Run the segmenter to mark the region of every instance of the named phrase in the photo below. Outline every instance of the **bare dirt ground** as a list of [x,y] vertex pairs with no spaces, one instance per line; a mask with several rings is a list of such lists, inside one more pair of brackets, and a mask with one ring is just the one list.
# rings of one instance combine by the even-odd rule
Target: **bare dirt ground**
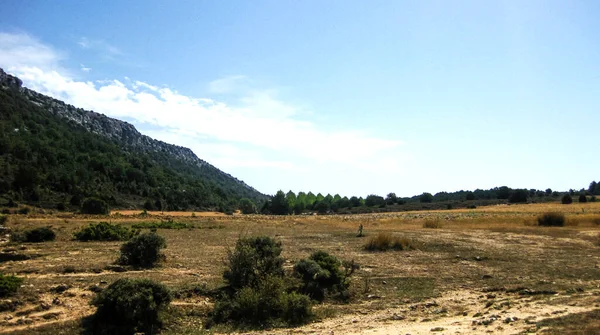
[[[122,277],[143,277],[160,281],[175,291],[198,286],[212,288],[222,285],[223,261],[227,248],[232,246],[240,235],[269,235],[281,241],[287,269],[291,269],[293,263],[320,248],[344,260],[354,260],[362,266],[352,279],[353,300],[348,305],[330,302],[315,306],[318,320],[308,325],[291,329],[277,329],[255,333],[282,334],[442,334],[488,333],[513,334],[532,332],[591,334],[600,333],[600,224],[600,203],[567,205],[547,204],[484,207],[472,210],[461,210],[333,216],[293,216],[285,217],[175,213],[140,215],[140,211],[125,212],[107,217],[81,216],[67,214],[17,215],[9,217],[8,228],[17,229],[50,225],[58,234],[55,242],[12,244],[5,241],[0,246],[0,273],[16,275],[26,279],[17,296],[0,301],[0,333],[78,334],[81,330],[81,319],[95,311],[89,304],[97,290]],[[167,241],[166,262],[156,269],[124,272],[114,262],[119,253],[120,242],[78,242],[72,240],[72,233],[91,222],[109,221],[126,225],[142,222],[155,222],[168,218],[193,225],[188,229],[158,229]],[[234,332],[230,329],[203,330],[202,326],[212,303],[207,296],[188,294],[175,299],[169,311],[165,334],[194,334]],[[410,239],[418,248],[410,251],[369,252],[362,249],[368,238],[380,232],[387,232]],[[567,226],[556,228],[535,227],[537,216],[546,211],[561,211],[567,215]],[[423,229],[423,222],[433,219],[441,221],[440,229]],[[356,238],[358,225],[363,223],[367,237]]]

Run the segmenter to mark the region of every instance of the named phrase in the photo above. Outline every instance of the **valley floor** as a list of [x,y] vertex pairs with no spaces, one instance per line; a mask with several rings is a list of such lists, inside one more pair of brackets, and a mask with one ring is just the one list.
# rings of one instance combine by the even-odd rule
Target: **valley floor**
[[[223,261],[227,251],[240,236],[268,235],[282,242],[286,268],[290,270],[294,262],[317,250],[324,250],[344,260],[355,260],[362,267],[352,278],[351,291],[354,299],[348,304],[327,303],[315,306],[318,321],[298,328],[268,330],[268,334],[419,334],[493,333],[510,334],[527,332],[592,334],[600,331],[600,203],[566,205],[554,204],[508,205],[484,207],[478,209],[334,216],[292,216],[280,217],[256,215],[223,216],[179,213],[172,220],[188,223],[191,227],[183,229],[158,229],[158,233],[167,239],[166,260],[159,268],[130,272],[113,264],[119,253],[120,242],[78,242],[72,240],[73,233],[90,222],[109,221],[126,225],[164,220],[169,214],[141,215],[135,211],[105,217],[83,216],[62,213],[39,215],[12,215],[6,224],[11,230],[50,225],[58,234],[55,242],[14,244],[1,242],[0,272],[25,278],[24,284],[17,296],[2,301],[1,305],[14,304],[13,308],[0,308],[0,333],[33,334],[76,334],[81,331],[80,320],[94,311],[89,303],[97,290],[122,277],[150,278],[161,282],[177,292],[190,292],[192,287],[215,288],[222,284]],[[171,305],[166,320],[165,334],[201,334],[233,331],[226,328],[207,330],[202,328],[213,301],[200,294],[182,294]],[[416,245],[416,251],[367,252],[362,248],[367,240],[382,231],[409,239]],[[545,228],[536,226],[536,218],[547,210],[566,213],[566,227]],[[423,228],[424,223],[434,220],[442,226],[435,229]],[[367,237],[355,237],[360,223]]]

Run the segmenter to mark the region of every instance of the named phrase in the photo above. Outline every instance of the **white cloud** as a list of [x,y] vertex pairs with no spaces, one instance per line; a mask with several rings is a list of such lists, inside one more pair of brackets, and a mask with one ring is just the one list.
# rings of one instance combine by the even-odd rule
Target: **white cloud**
[[99,39],[90,39],[86,37],[81,37],[77,43],[82,49],[94,50],[103,53],[105,56],[110,57],[123,55],[123,52],[118,48],[103,40]]
[[[316,165],[333,170],[377,171],[376,173],[396,173],[407,158],[399,149],[402,142],[377,137],[356,129],[330,131],[326,125],[318,125],[306,119],[300,119],[298,115],[306,115],[297,107],[278,99],[277,91],[269,89],[244,91],[245,95],[233,104],[208,98],[199,98],[183,95],[172,89],[130,79],[89,82],[78,81],[59,68],[60,54],[26,35],[0,34],[0,64],[22,79],[25,86],[65,101],[73,105],[98,112],[116,118],[132,120],[139,127],[153,129],[145,132],[153,137],[172,143],[189,147],[200,157],[224,169],[242,167],[302,171]],[[247,81],[246,77],[234,76],[211,82],[212,92],[231,92],[239,81]],[[81,47],[89,47],[90,40],[81,40]],[[25,53],[42,56],[20,59]]]
[[81,71],[88,73],[89,72],[93,69],[90,68],[85,66],[86,65],[80,64]]

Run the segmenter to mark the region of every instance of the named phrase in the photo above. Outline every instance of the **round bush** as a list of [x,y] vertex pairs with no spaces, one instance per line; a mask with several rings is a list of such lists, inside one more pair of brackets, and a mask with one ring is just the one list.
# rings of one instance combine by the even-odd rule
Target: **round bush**
[[155,333],[162,324],[160,316],[160,312],[168,306],[171,300],[170,292],[165,286],[147,279],[127,279],[123,278],[113,283],[95,297],[92,304],[98,308],[92,319],[93,333],[108,334],[133,334],[137,332],[142,332],[148,334]]
[[566,194],[561,198],[561,203],[564,204],[571,204],[573,201],[572,197],[570,196],[572,195]]
[[121,255],[118,262],[124,265],[130,265],[144,267],[153,267],[162,257],[160,250],[166,247],[165,239],[161,236],[154,233],[146,233],[136,236],[121,246]]
[[586,195],[582,194],[581,194],[578,199],[579,203],[586,203],[588,200]]
[[546,226],[555,227],[564,226],[566,220],[564,214],[560,213],[550,212],[549,213],[545,213],[537,219],[539,227],[540,226]]
[[104,201],[100,199],[96,198],[86,198],[83,202],[81,208],[81,213],[86,214],[100,214],[104,215],[109,214],[109,208],[108,204]]

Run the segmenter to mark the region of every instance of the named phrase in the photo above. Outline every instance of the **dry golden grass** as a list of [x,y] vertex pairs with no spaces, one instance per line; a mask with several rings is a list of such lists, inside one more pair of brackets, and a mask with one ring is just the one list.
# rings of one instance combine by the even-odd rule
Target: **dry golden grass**
[[[0,262],[0,272],[25,277],[24,287],[14,299],[22,303],[16,310],[0,312],[0,333],[21,331],[27,332],[76,334],[80,329],[76,320],[93,311],[87,304],[94,294],[88,289],[96,284],[101,287],[121,277],[144,277],[160,281],[175,290],[203,285],[209,289],[222,285],[222,274],[227,247],[232,247],[239,236],[256,235],[269,235],[282,242],[286,269],[290,270],[296,260],[307,257],[316,250],[324,250],[344,260],[354,260],[362,266],[352,279],[351,290],[355,297],[350,305],[326,304],[317,308],[323,316],[336,315],[335,319],[358,313],[373,315],[398,308],[413,316],[416,326],[424,318],[438,318],[431,309],[409,309],[411,305],[467,291],[474,295],[461,303],[448,303],[449,315],[466,312],[470,315],[493,308],[477,297],[495,289],[516,305],[529,296],[519,294],[525,288],[533,292],[558,292],[565,302],[583,304],[580,300],[599,292],[600,278],[600,225],[596,224],[600,217],[600,203],[566,205],[542,204],[483,207],[471,210],[432,211],[336,216],[278,216],[245,215],[223,216],[166,212],[162,215],[139,216],[140,211],[132,211],[130,215],[88,216],[65,214],[51,214],[11,215],[7,224],[11,229],[50,226],[57,232],[57,241],[37,244],[6,244],[1,247],[3,252],[28,256],[29,260]],[[126,225],[157,221],[167,218],[191,224],[193,229],[157,229],[167,242],[166,261],[158,268],[139,271],[115,272],[111,266],[119,254],[120,242],[77,242],[72,239],[73,233],[91,222],[109,221]],[[196,333],[210,309],[211,299],[205,296],[193,294],[175,299],[167,333]],[[388,236],[393,240],[400,237],[418,246],[415,251],[376,253],[364,251],[365,239],[355,237],[360,223],[368,237]],[[535,222],[540,213],[558,211],[565,214],[569,225],[565,227],[536,227]],[[443,222],[443,229],[424,229],[422,223],[428,220]],[[52,289],[61,283],[71,287],[64,293],[53,293]],[[40,312],[32,311],[48,301],[51,309]],[[569,294],[573,289],[581,289],[585,294]],[[53,298],[58,298],[63,305],[51,305]],[[307,332],[322,332],[308,325]],[[46,319],[46,313],[59,313]],[[412,323],[402,324],[412,328]]]

